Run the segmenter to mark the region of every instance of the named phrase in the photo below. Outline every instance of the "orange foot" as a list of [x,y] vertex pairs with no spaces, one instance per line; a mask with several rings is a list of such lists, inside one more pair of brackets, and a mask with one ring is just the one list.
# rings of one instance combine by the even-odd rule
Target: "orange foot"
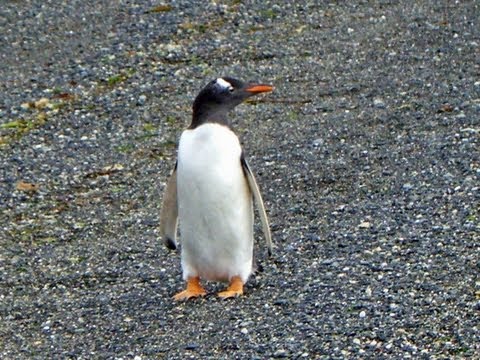
[[206,292],[202,286],[201,286],[199,277],[192,277],[187,279],[187,286],[185,290],[180,292],[176,294],[173,298],[175,301],[179,301],[188,300],[188,299],[206,295]]
[[230,281],[229,287],[224,291],[218,293],[218,296],[225,299],[239,296],[243,294],[243,283],[240,277],[238,276],[234,276]]

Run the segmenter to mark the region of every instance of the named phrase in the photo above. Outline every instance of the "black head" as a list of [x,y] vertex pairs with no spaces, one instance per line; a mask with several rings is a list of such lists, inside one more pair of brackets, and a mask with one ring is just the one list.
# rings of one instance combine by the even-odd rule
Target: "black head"
[[273,87],[269,85],[249,83],[245,83],[239,80],[229,77],[222,77],[214,80],[208,83],[199,93],[193,103],[193,116],[190,130],[206,122],[219,122],[228,125],[226,114],[232,109],[248,98],[259,93],[272,91]]

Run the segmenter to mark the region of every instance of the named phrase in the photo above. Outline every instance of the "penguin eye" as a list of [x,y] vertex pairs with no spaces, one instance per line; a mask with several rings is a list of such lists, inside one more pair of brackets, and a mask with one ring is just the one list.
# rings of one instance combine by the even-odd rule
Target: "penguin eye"
[[228,90],[231,94],[232,93],[235,91],[234,87],[229,87]]

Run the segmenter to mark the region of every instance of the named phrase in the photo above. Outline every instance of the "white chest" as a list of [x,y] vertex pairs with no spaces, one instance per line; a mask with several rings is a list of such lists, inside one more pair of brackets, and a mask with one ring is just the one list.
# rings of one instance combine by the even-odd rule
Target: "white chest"
[[186,130],[182,133],[179,146],[178,161],[183,171],[197,171],[202,168],[216,169],[220,168],[224,169],[224,173],[227,174],[238,167],[241,153],[241,147],[238,138],[231,130],[224,126],[217,124],[208,123],[192,130]]

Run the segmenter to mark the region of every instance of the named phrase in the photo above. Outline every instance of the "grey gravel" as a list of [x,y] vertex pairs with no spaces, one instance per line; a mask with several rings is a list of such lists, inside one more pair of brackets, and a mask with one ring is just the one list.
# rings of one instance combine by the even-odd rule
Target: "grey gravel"
[[[0,357],[7,359],[154,359],[159,358],[264,359],[269,358],[320,359],[480,359],[480,205],[480,122],[479,3],[475,1],[379,1],[341,2],[305,1],[290,2],[248,1],[209,2],[201,7],[188,0],[162,4],[152,1],[2,1],[0,19]],[[234,123],[264,194],[276,246],[273,259],[267,259],[258,227],[258,260],[262,269],[247,284],[245,296],[225,302],[213,296],[177,305],[170,297],[183,287],[179,255],[162,247],[157,230],[161,195],[175,160],[175,148],[180,132],[189,123],[192,98],[206,82],[223,74],[275,84],[274,93],[237,108]],[[210,282],[206,287],[213,293],[224,286]]]

